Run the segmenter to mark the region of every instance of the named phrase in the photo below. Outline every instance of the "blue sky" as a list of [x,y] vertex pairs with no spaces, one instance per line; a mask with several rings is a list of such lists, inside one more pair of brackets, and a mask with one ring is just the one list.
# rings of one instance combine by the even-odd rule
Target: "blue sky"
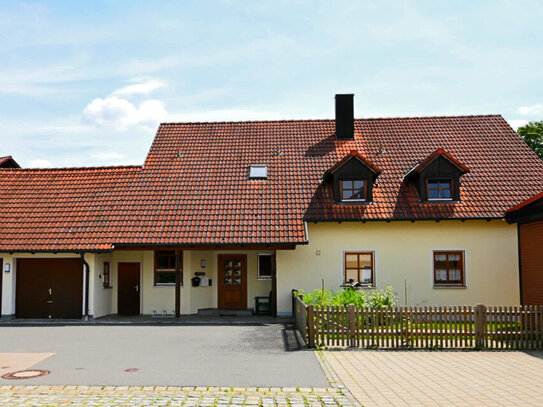
[[0,1],[0,155],[13,155],[22,166],[70,166],[142,164],[159,122],[313,118],[332,118],[334,93],[355,93],[356,117],[414,116],[500,113],[515,127],[529,120],[543,120],[543,2],[539,1],[242,1]]

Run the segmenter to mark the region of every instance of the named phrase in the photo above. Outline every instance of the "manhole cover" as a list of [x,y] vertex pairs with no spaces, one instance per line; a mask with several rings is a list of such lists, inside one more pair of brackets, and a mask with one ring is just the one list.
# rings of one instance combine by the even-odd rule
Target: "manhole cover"
[[51,372],[47,370],[40,370],[36,369],[34,370],[25,370],[8,373],[3,375],[2,378],[5,379],[27,379],[34,378],[47,375]]

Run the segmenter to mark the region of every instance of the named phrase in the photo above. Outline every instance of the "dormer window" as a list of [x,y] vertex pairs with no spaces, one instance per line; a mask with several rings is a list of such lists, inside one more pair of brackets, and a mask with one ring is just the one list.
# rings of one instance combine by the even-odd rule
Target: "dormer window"
[[453,196],[453,179],[427,179],[427,194],[428,200],[452,200]]
[[259,164],[254,164],[256,165],[251,165],[249,169],[249,179],[267,179],[267,165]]
[[380,175],[381,171],[376,165],[356,151],[352,151],[324,173],[323,180],[331,186],[334,199],[336,203],[364,204],[372,201],[372,194],[376,179]]
[[340,180],[340,193],[342,201],[363,201],[367,200],[367,184],[366,180],[358,179],[360,180]]
[[404,181],[410,183],[414,184],[419,194],[420,202],[435,203],[443,203],[443,201],[456,202],[460,201],[461,197],[461,193],[460,189],[461,183],[460,178],[469,171],[468,167],[462,163],[451,154],[440,148],[436,150],[423,160],[412,167],[404,177]]

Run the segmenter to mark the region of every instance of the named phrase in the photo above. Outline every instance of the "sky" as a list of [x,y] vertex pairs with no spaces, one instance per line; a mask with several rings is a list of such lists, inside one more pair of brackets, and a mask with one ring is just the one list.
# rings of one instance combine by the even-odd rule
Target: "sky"
[[142,164],[160,122],[333,118],[335,93],[355,93],[355,117],[383,117],[482,114],[501,114],[515,128],[529,121],[543,120],[543,1],[315,1],[232,1],[4,1],[0,1],[0,156],[11,155],[24,167],[61,167]]

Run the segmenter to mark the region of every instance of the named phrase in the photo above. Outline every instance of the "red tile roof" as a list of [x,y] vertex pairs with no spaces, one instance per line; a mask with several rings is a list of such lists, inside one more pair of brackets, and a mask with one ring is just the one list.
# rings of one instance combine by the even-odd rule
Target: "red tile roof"
[[510,208],[506,211],[506,213],[510,213],[517,210],[521,209],[529,205],[538,201],[543,200],[543,191],[514,206]]
[[12,156],[3,156],[5,157],[0,157],[0,168],[20,168],[19,164],[14,160]]
[[[356,119],[355,124],[355,140],[338,140],[334,139],[335,125],[334,120],[316,120],[161,124],[143,168],[126,168],[66,170],[4,170],[0,172],[0,187],[3,193],[0,199],[0,250],[77,249],[102,249],[117,245],[175,244],[194,245],[302,243],[306,240],[303,221],[338,220],[386,220],[503,218],[505,210],[543,189],[543,163],[526,145],[501,116],[443,117],[378,119]],[[404,181],[402,176],[440,147],[471,171],[462,176],[461,203],[421,203],[414,186]],[[330,186],[322,183],[323,173],[355,150],[382,171],[373,190],[374,202],[366,205],[334,204]],[[248,180],[248,167],[252,164],[268,164],[268,180]]]
[[363,156],[355,150],[353,150],[342,159],[325,172],[325,176],[332,173],[342,166],[348,161],[354,157],[358,159],[376,174],[380,174],[382,172],[379,167]]
[[469,172],[469,168],[463,164],[458,160],[451,154],[447,152],[442,148],[438,148],[425,159],[422,161],[411,170],[410,170],[408,174],[414,172],[421,172],[425,168],[433,161],[440,156],[446,157],[445,158],[459,169],[460,169],[462,174]]
[[127,202],[127,192],[141,167],[104,167],[98,168],[36,169],[3,169],[0,174],[0,250],[5,251],[14,250],[18,251],[107,250],[111,248],[111,244],[131,227],[122,218]]

